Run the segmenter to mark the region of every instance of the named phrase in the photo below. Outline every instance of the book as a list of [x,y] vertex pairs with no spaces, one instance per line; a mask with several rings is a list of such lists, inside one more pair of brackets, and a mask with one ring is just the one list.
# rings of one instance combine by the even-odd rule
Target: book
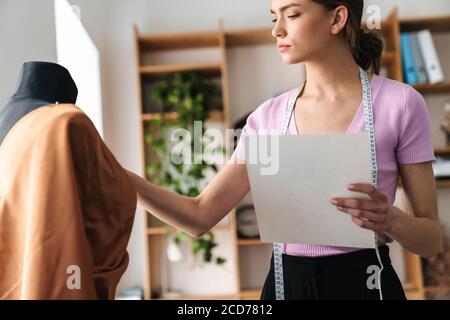
[[444,78],[442,70],[435,47],[430,30],[426,29],[418,32],[417,35],[421,52],[425,63],[428,78],[430,83],[432,84],[440,82],[444,80]]
[[425,64],[420,47],[417,32],[415,32],[410,34],[410,42],[412,49],[413,53],[413,57],[416,73],[417,71],[417,83],[424,83],[428,82],[428,78],[426,70]]
[[416,84],[418,81],[417,74],[414,62],[413,51],[411,44],[410,37],[410,33],[400,33],[401,48],[402,56],[405,79],[406,83],[411,84]]

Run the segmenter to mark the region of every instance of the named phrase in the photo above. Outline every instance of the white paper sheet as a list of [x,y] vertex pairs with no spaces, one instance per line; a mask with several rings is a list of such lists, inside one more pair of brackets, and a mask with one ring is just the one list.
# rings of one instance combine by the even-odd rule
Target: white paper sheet
[[[253,135],[245,136],[247,149],[247,165],[252,197],[255,207],[262,242],[276,242],[330,245],[361,248],[375,248],[373,231],[361,228],[352,222],[350,215],[339,211],[329,200],[334,197],[350,197],[368,199],[368,195],[349,191],[346,186],[351,183],[371,183],[370,174],[370,148],[369,137],[367,133],[351,134],[291,135]],[[270,151],[279,150],[279,155],[272,153],[268,164],[264,165],[254,157],[256,151],[253,147],[259,144],[259,155],[270,155]],[[271,142],[273,147],[268,153],[260,145],[267,145]]]

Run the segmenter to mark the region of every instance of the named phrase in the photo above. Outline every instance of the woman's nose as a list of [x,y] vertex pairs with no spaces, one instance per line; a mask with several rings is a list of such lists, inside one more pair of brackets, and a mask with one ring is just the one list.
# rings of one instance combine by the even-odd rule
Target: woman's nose
[[279,23],[277,22],[276,21],[275,25],[272,30],[272,34],[274,38],[283,37],[287,34],[286,33],[284,29],[280,27]]

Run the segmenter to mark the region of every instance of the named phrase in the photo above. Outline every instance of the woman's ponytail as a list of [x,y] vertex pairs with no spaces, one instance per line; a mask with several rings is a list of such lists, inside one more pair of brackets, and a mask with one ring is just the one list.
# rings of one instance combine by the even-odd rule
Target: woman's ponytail
[[365,70],[370,70],[376,74],[380,73],[381,57],[383,49],[383,42],[375,33],[365,33],[361,28],[362,17],[364,5],[364,0],[313,0],[313,1],[322,5],[331,10],[333,10],[340,5],[344,5],[348,10],[348,20],[345,27],[344,33],[345,39],[348,45],[354,59],[359,66]]
[[378,36],[373,33],[365,33],[361,28],[356,37],[356,41],[354,45],[350,48],[354,59],[363,69],[367,70],[371,69],[375,74],[379,74],[381,65],[381,57],[383,49],[383,42]]

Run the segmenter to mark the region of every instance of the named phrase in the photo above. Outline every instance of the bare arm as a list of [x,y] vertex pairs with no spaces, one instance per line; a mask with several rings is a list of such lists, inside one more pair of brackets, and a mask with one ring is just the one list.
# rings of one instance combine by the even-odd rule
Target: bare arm
[[424,257],[431,257],[437,254],[442,247],[441,230],[438,215],[436,191],[435,182],[431,162],[414,164],[400,164],[400,172],[403,184],[414,214],[414,216],[409,215],[397,208],[394,221],[391,232],[394,238],[406,248]]
[[197,197],[189,197],[180,195],[162,188],[144,179],[129,171],[127,171],[134,184],[137,192],[139,204],[153,215],[169,224],[185,231],[195,237],[201,236],[213,227],[229,213],[249,191],[249,185],[246,166],[245,164],[237,164],[235,158],[231,157],[227,163]]

